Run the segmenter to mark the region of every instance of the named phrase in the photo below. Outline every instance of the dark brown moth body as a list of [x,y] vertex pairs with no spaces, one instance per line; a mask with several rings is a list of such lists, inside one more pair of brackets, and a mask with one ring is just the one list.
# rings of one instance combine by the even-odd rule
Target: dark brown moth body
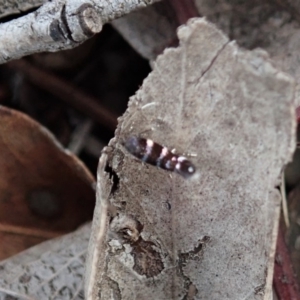
[[194,174],[196,170],[195,166],[188,160],[184,156],[180,156],[173,153],[167,148],[160,145],[156,143],[149,139],[146,139],[134,136],[130,136],[125,142],[124,145],[127,150],[133,155],[139,159],[144,162],[161,168],[169,171],[173,171],[177,173],[186,178],[187,178]]

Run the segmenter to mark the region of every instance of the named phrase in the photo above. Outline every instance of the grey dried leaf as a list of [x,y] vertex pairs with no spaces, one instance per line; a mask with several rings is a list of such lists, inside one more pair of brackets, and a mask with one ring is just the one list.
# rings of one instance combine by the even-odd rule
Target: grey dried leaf
[[177,26],[176,18],[172,15],[170,7],[167,2],[158,2],[150,6],[133,12],[121,18],[112,21],[112,25],[117,29],[133,48],[137,51],[144,57],[150,60],[155,59],[166,47],[177,43],[176,29],[178,25]]
[[0,263],[0,299],[37,300],[45,299],[54,300],[54,299],[61,300],[63,299],[74,300],[84,299],[83,286],[84,267],[91,227],[89,223],[73,233],[67,235],[59,238],[42,243]]
[[297,82],[297,90],[296,101],[298,106],[300,106],[300,85],[299,81],[300,71],[300,65],[298,62],[298,55],[300,44],[298,15],[294,12],[299,9],[299,3],[292,1],[286,1],[282,2],[278,1],[246,1],[238,2],[234,0],[220,0],[216,1],[204,0],[196,0],[195,3],[201,15],[206,17],[220,28],[243,48],[251,49],[259,47],[267,51],[276,67],[289,74],[294,77]]
[[[131,99],[128,110],[120,120],[116,134],[100,160],[98,176],[98,196],[89,251],[86,293],[88,299],[267,299],[270,295],[270,287],[272,280],[274,249],[279,212],[279,193],[275,190],[282,167],[290,160],[295,147],[294,95],[295,91],[295,81],[284,73],[274,68],[263,51],[243,51],[212,25],[203,19],[194,19],[178,30],[180,45],[177,49],[168,49],[155,62],[154,69],[135,96]],[[133,135],[145,137],[180,153],[196,153],[191,159],[197,168],[197,173],[188,180],[178,175],[141,162],[128,153],[122,144],[126,138]],[[109,172],[115,183],[109,182],[110,196],[105,186]]]

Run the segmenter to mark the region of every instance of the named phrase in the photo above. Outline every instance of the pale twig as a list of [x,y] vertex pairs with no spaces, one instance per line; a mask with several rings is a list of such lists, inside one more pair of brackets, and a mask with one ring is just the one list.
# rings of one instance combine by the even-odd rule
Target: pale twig
[[111,21],[139,8],[152,4],[156,0],[116,0],[112,1],[100,0],[58,0],[56,1],[48,1],[36,11],[14,20],[0,24],[0,63],[19,58],[30,54],[48,51],[53,52],[76,47],[95,34],[101,31],[103,24]]
[[286,194],[285,183],[284,172],[282,172],[281,183],[280,189],[282,198],[282,207],[284,219],[286,227],[288,228],[290,225],[288,213],[287,201]]

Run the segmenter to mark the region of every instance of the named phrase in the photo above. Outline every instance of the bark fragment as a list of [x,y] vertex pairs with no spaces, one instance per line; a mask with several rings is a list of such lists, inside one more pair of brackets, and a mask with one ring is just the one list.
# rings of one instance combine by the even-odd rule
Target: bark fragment
[[[86,294],[92,299],[105,299],[104,295],[116,293],[123,299],[208,299],[265,299],[269,296],[272,279],[274,253],[279,211],[279,194],[275,189],[283,166],[290,160],[295,146],[294,136],[295,130],[294,105],[295,82],[289,76],[273,67],[264,51],[242,51],[211,24],[202,19],[194,19],[178,30],[180,45],[177,49],[168,49],[154,62],[154,69],[135,96],[131,99],[128,110],[120,120],[115,136],[100,160],[98,176],[98,195],[88,265]],[[179,153],[197,153],[191,158],[197,169],[196,174],[187,180],[137,160],[122,146],[122,140],[135,135],[150,139]],[[128,239],[122,242],[110,234],[113,219],[120,215],[132,218],[142,226],[138,234],[143,240],[154,244],[165,269],[151,278],[138,273],[134,266],[133,243]],[[104,170],[107,163],[119,177],[118,189],[112,194],[108,190],[107,174]],[[109,285],[107,278],[115,283],[116,290]],[[113,255],[110,246],[114,245]],[[205,247],[200,246],[206,240]]]

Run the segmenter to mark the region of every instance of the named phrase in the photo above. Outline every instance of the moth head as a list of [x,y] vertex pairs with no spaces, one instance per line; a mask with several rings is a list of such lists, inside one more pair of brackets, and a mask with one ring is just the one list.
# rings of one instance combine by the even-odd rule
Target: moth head
[[140,138],[139,138],[136,136],[129,136],[123,143],[124,147],[132,154],[134,155],[138,155],[141,151]]
[[184,160],[180,161],[180,164],[176,165],[176,169],[175,171],[179,174],[185,178],[188,178],[192,176],[196,171],[196,169],[193,163],[190,161],[186,159],[182,159]]

